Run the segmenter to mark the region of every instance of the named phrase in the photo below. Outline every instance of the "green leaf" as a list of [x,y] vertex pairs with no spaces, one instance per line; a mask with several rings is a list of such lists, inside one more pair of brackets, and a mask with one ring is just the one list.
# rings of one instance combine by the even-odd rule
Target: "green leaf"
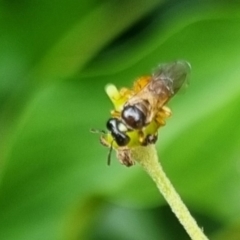
[[103,2],[100,6],[96,6],[85,18],[80,20],[69,32],[65,34],[56,46],[53,47],[37,68],[37,72],[33,73],[42,80],[51,79],[68,78],[75,74],[80,70],[102,49],[121,33],[132,25],[142,17],[150,12],[155,7],[161,3],[161,1],[155,0],[146,1],[144,0],[139,1],[123,1],[113,2],[109,1]]

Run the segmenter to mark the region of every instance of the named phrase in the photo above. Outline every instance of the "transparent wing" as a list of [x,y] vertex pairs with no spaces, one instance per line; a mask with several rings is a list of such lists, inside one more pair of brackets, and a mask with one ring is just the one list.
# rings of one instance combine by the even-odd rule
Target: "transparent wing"
[[165,86],[171,93],[173,95],[177,93],[180,88],[184,85],[188,85],[188,81],[191,69],[191,65],[186,61],[182,60],[179,60],[174,62],[162,64],[157,67],[154,71],[152,75],[153,81],[161,81]]

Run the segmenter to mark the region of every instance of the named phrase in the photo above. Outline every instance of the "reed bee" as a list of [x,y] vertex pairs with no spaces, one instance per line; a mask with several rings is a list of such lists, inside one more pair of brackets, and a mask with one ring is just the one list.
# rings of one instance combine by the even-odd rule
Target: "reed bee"
[[[152,76],[148,76],[139,78],[134,84],[133,90],[126,91],[126,89],[120,90],[120,98],[124,98],[125,95],[127,99],[122,105],[111,112],[113,118],[121,119],[122,123],[126,126],[129,131],[134,130],[138,130],[144,137],[144,129],[154,120],[159,126],[165,125],[165,119],[171,115],[171,111],[165,105],[178,91],[187,80],[189,73],[191,68],[189,63],[185,61],[175,61],[175,62],[159,65],[157,69],[153,72]],[[145,138],[140,138],[140,142],[144,143]]]
[[[110,148],[109,157],[111,154],[112,148],[116,149],[118,154],[132,147],[142,145],[146,145],[157,142],[158,127],[165,125],[165,119],[171,115],[171,110],[165,106],[169,100],[173,97],[186,82],[191,69],[191,67],[189,63],[183,60],[162,64],[158,66],[151,76],[147,76],[141,77],[135,81],[132,89],[123,88],[118,91],[114,85],[109,85],[105,88],[107,93],[114,105],[114,109],[111,113],[111,117],[107,122],[107,126],[108,132],[103,132],[100,138],[102,144]],[[120,160],[123,164],[129,166],[133,163],[123,158]],[[108,161],[110,163],[110,156]],[[127,158],[131,158],[128,155]]]

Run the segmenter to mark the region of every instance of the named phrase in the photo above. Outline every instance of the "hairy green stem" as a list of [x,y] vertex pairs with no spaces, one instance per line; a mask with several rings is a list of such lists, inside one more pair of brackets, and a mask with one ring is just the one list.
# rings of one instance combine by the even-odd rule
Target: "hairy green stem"
[[159,190],[162,194],[170,206],[173,212],[179,220],[191,238],[193,240],[207,240],[208,238],[204,235],[203,231],[199,227],[176,191],[168,178],[163,170],[162,166],[158,160],[157,152],[155,146],[156,145],[150,145],[146,147],[137,147],[132,150],[132,155],[135,160],[141,165],[150,176],[156,184]]

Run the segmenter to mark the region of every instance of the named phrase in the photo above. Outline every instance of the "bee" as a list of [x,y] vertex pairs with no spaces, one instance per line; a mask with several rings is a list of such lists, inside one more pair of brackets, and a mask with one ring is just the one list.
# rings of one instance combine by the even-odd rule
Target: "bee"
[[[158,127],[165,125],[165,119],[171,115],[171,110],[164,105],[179,91],[179,90],[186,82],[191,68],[189,62],[183,61],[177,61],[160,65],[158,67],[151,76],[142,77],[135,82],[134,85],[133,90],[128,91],[124,89],[120,91],[120,99],[125,97],[126,101],[122,105],[111,112],[112,116],[121,119],[122,121],[129,130],[138,130],[144,137],[144,129],[153,121],[157,122]],[[140,138],[140,142],[144,143],[145,138]],[[116,101],[114,98],[113,102],[116,106]]]
[[[190,64],[186,61],[181,60],[173,62],[162,64],[157,67],[151,76],[143,76],[136,80],[132,89],[123,88],[118,91],[114,85],[107,85],[106,91],[114,106],[114,110],[111,111],[111,117],[107,122],[107,126],[108,132],[103,133],[100,138],[100,142],[105,146],[110,147],[109,157],[111,154],[112,148],[116,149],[119,156],[124,156],[120,161],[125,165],[129,166],[132,165],[128,151],[129,148],[142,145],[143,146],[157,142],[158,130],[160,127],[165,125],[165,119],[171,116],[171,110],[166,105],[171,98],[176,94],[183,85],[187,83],[187,79],[191,69]],[[110,156],[107,161],[110,163]],[[127,158],[125,152],[127,152]]]

